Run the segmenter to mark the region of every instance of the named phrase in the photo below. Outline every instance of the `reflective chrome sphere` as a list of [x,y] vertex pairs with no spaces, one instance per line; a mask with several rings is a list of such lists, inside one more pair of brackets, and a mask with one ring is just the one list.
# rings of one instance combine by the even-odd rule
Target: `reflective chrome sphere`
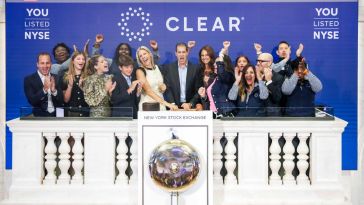
[[149,167],[150,175],[153,181],[161,188],[170,192],[180,192],[185,190],[189,188],[196,180],[200,170],[200,162],[198,153],[196,151],[190,144],[183,140],[177,139],[172,139],[164,142],[157,146],[152,152],[149,161]]

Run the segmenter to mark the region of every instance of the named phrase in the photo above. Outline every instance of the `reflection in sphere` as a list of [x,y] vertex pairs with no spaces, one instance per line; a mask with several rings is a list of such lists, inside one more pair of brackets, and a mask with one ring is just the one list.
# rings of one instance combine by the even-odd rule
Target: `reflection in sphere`
[[190,144],[183,140],[177,139],[172,139],[164,142],[157,146],[152,152],[149,161],[149,170],[153,181],[160,187],[170,192],[183,191],[189,188],[196,180],[200,170],[200,162],[198,154],[194,148]]

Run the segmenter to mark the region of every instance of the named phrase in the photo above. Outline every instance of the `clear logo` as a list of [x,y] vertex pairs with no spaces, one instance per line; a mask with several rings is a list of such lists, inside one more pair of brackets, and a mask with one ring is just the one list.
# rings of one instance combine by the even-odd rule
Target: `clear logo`
[[151,32],[150,30],[153,25],[153,24],[150,19],[150,13],[144,11],[141,7],[137,8],[129,7],[127,11],[120,14],[121,18],[119,22],[117,24],[120,29],[120,35],[125,37],[127,38],[129,42],[136,41],[142,41],[144,36],[148,36],[152,33]]

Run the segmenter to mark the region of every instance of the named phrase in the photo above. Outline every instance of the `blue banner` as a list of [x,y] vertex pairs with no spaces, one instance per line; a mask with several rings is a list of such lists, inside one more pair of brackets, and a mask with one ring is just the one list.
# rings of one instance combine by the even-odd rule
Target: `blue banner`
[[[263,51],[275,53],[275,49],[279,41],[284,40],[289,42],[292,47],[292,58],[300,42],[304,45],[303,56],[307,59],[310,69],[323,82],[323,89],[316,97],[316,101],[334,107],[335,115],[349,122],[343,136],[343,169],[357,169],[357,32],[358,2],[317,3],[288,2],[284,3],[10,3],[6,3],[7,68],[6,72],[7,86],[7,95],[6,116],[8,120],[18,117],[20,107],[29,105],[25,97],[23,89],[23,78],[36,70],[36,56],[41,51],[51,52],[54,45],[60,42],[65,42],[70,48],[74,44],[81,49],[86,39],[91,39],[91,46],[96,34],[102,33],[105,39],[102,45],[103,55],[112,58],[116,47],[120,42],[127,42],[133,47],[134,59],[136,48],[142,45],[149,45],[149,40],[153,39],[158,41],[161,57],[160,64],[167,63],[175,60],[174,52],[176,43],[195,40],[197,44],[190,54],[190,60],[197,63],[199,49],[209,43],[217,52],[222,46],[222,42],[226,40],[231,41],[229,54],[233,59],[240,54],[244,54],[254,61],[256,57],[253,43],[257,42],[263,45]],[[7,132],[7,149],[6,167],[11,170],[11,133]]]

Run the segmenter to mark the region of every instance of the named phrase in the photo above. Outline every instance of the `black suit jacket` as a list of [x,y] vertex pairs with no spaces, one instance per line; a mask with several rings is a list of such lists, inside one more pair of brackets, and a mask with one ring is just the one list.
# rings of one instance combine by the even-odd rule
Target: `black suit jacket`
[[269,96],[268,100],[265,101],[267,109],[267,115],[270,116],[280,116],[282,115],[281,110],[282,92],[281,90],[284,79],[283,75],[280,74],[273,71],[272,72],[272,83],[270,83],[267,87],[269,92]]
[[[137,118],[138,104],[139,99],[136,95],[136,93],[137,89],[133,89],[135,90],[130,94],[128,94],[127,90],[129,87],[125,78],[120,73],[115,75],[114,76],[112,80],[116,82],[116,86],[112,93],[111,97],[112,111],[112,116],[115,117],[132,117],[135,119]],[[133,74],[131,80],[132,81],[136,80],[135,76]]]
[[[180,92],[180,82],[178,70],[178,61],[164,66],[162,72],[164,76],[164,80],[168,90],[165,91],[165,97],[168,102],[173,103],[179,106],[181,105]],[[199,102],[198,90],[203,84],[201,76],[201,70],[199,66],[188,62],[187,68],[186,91],[186,95],[185,93],[187,103],[191,103],[193,107]]]
[[[48,95],[44,93],[43,88],[43,84],[38,72],[36,72],[24,78],[24,91],[28,101],[32,106],[33,108],[33,112],[34,116],[55,116],[55,112],[51,113],[50,114],[47,110],[48,104]],[[55,96],[51,95],[54,107],[57,107],[61,105],[61,93],[57,93],[57,96]],[[56,79],[57,79],[56,75],[51,75]]]

